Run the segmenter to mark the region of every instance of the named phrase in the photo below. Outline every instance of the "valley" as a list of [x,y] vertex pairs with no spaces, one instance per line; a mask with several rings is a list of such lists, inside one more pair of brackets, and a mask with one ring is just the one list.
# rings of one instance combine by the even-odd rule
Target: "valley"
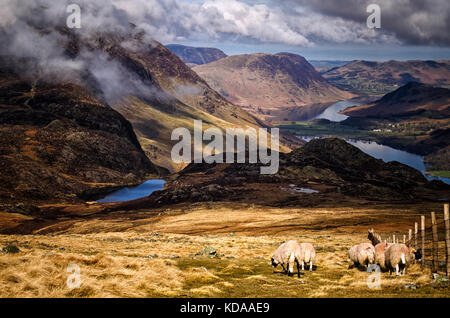
[[[397,43],[394,33],[348,32],[359,23],[312,11],[315,3],[305,7],[289,4],[303,19],[298,21],[287,6],[269,10],[269,3],[202,1],[105,1],[82,4],[81,28],[73,28],[64,20],[65,1],[54,3],[44,0],[18,4],[7,0],[0,25],[0,55],[0,282],[0,298],[129,298],[138,297],[301,298],[422,298],[450,297],[450,285],[439,262],[436,275],[413,260],[404,277],[349,267],[349,248],[358,243],[369,243],[368,232],[372,228],[385,240],[402,237],[425,215],[428,236],[431,213],[439,211],[439,228],[443,233],[440,210],[450,199],[450,63],[447,59],[390,61],[380,55],[380,61],[352,60],[360,53],[363,59],[373,43]],[[292,239],[313,244],[318,255],[312,269],[292,278],[273,266],[272,254],[282,243]],[[285,254],[299,263],[305,249],[301,247]],[[379,273],[381,288],[372,288],[368,281]],[[330,17],[333,33],[314,22],[328,23]],[[426,246],[424,260],[431,262],[431,254]],[[439,233],[437,245],[442,250],[444,243]],[[410,249],[399,258],[405,263]]]

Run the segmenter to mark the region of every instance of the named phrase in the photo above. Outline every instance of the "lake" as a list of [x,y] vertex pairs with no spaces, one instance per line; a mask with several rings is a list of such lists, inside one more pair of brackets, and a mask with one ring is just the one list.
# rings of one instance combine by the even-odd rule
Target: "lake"
[[362,105],[362,103],[354,100],[344,100],[346,101],[341,101],[334,104],[329,107],[320,114],[309,119],[306,121],[310,121],[318,119],[326,119],[335,122],[339,122],[344,120],[348,118],[348,116],[338,113],[341,111],[353,106],[357,106]]
[[[377,143],[372,141],[368,141],[349,139],[344,139],[350,144],[351,144],[367,154],[375,158],[380,159],[386,162],[397,161],[404,164],[414,168],[418,170],[429,180],[440,180],[450,185],[450,178],[447,178],[431,176],[425,174],[426,169],[425,168],[424,160],[423,156],[418,155],[414,154]],[[297,136],[300,138],[308,142],[313,139],[322,138],[317,136]]]
[[[431,176],[425,174],[426,169],[424,162],[424,157],[416,154],[411,153],[373,142],[358,140],[346,139],[347,142],[355,146],[364,152],[378,159],[381,159],[386,162],[395,161],[408,165],[420,171],[429,180],[440,180],[450,185],[450,178],[447,178]],[[327,119],[334,122],[341,122],[349,117],[345,115],[339,114],[339,112],[349,107],[362,105],[361,102],[353,100],[345,100],[333,104],[320,114],[306,121],[311,121],[317,119]],[[320,138],[316,136],[299,136],[306,141],[309,141],[314,138]]]
[[145,182],[137,186],[131,187],[126,187],[116,191],[108,195],[104,198],[96,202],[103,203],[107,203],[125,201],[133,200],[148,196],[155,191],[162,190],[166,182],[165,180],[159,179],[153,179]]

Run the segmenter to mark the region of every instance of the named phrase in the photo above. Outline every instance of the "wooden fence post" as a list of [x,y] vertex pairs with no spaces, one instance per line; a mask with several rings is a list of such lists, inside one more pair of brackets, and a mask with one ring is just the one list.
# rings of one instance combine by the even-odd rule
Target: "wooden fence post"
[[422,259],[421,263],[422,267],[425,267],[425,217],[423,214],[421,217],[421,228],[422,248]]
[[412,245],[412,229],[409,229],[408,236],[408,246],[411,247]]
[[432,248],[433,257],[432,265],[432,269],[434,273],[437,273],[438,271],[439,266],[438,261],[438,232],[435,212],[431,212],[432,226],[433,247]]
[[446,251],[446,276],[450,275],[450,229],[449,210],[449,204],[445,204],[444,207],[444,211],[445,229],[445,233]]
[[406,244],[406,236],[404,233],[403,238],[403,243]]
[[417,252],[418,246],[418,224],[419,223],[415,222],[414,243],[414,247],[416,250]]
[[394,245],[396,243],[396,239],[394,234],[393,236],[393,241]]

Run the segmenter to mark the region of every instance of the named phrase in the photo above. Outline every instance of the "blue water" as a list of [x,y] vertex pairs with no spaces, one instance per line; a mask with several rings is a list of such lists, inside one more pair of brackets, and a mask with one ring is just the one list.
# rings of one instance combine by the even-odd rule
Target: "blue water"
[[[429,180],[440,180],[450,185],[450,178],[447,178],[431,176],[425,174],[425,167],[424,160],[423,156],[418,155],[414,154],[404,151],[392,148],[388,146],[382,145],[375,142],[359,140],[349,139],[344,139],[349,143],[358,148],[367,154],[375,158],[380,159],[386,162],[397,161],[404,164],[412,167],[416,169],[422,173]],[[308,142],[313,139],[320,138],[316,136],[300,136],[298,137]]]
[[162,190],[166,182],[165,180],[157,179],[152,179],[154,180],[149,180],[145,182],[140,185],[133,187],[129,187],[123,188],[108,195],[104,198],[96,202],[103,203],[109,203],[114,202],[127,201],[137,199],[148,196],[155,191]]
[[353,106],[358,106],[362,104],[359,102],[354,101],[350,100],[344,100],[346,101],[341,101],[334,104],[329,107],[324,111],[320,114],[307,120],[307,121],[311,121],[317,119],[326,119],[335,122],[339,122],[344,120],[348,118],[348,116],[338,113],[341,111]]

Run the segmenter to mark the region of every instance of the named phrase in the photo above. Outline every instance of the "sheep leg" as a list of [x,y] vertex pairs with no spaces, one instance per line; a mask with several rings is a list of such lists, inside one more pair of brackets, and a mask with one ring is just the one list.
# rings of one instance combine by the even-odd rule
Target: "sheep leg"
[[304,271],[304,261],[302,259],[302,271]]
[[300,277],[300,265],[298,261],[296,261],[297,267],[297,273],[299,279]]
[[396,276],[399,276],[399,266],[397,263],[396,268]]
[[284,273],[286,273],[286,269],[283,263],[281,263],[282,268]]
[[288,263],[289,273],[288,275],[291,276],[293,275],[293,268],[295,260],[295,258],[294,253],[290,253],[292,254],[290,255]]
[[310,261],[310,271],[314,270],[313,269],[313,263],[314,262]]

